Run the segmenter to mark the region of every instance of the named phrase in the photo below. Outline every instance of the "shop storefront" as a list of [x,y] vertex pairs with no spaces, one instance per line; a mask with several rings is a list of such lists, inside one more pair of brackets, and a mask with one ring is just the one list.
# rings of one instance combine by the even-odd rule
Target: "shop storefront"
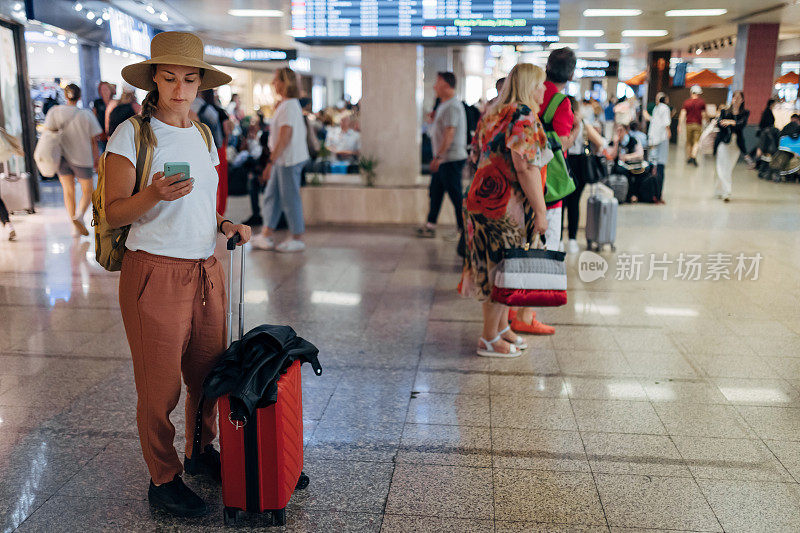
[[[24,157],[13,156],[8,165],[11,172],[31,172],[34,165],[32,157],[33,149],[33,126],[31,118],[31,104],[28,89],[27,57],[24,51],[24,29],[21,24],[0,19],[0,125],[10,134],[20,140],[25,153]],[[38,192],[32,179],[32,195],[38,200]]]

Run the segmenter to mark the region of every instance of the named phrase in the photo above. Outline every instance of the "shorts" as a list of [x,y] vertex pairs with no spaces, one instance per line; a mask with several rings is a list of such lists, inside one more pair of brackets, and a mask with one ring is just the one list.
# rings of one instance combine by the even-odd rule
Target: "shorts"
[[73,176],[80,179],[92,179],[93,175],[93,167],[82,167],[70,164],[66,159],[62,157],[61,160],[57,175],[62,176]]

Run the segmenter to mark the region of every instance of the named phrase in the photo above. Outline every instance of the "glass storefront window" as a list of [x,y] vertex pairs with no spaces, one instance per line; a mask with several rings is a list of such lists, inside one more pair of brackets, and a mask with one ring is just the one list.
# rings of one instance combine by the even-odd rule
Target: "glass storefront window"
[[[0,25],[0,106],[2,106],[3,128],[11,135],[17,138],[22,145],[23,130],[20,97],[18,81],[18,69],[13,31]],[[9,162],[9,167],[12,172],[19,172],[24,170],[24,159],[18,156],[13,156]]]

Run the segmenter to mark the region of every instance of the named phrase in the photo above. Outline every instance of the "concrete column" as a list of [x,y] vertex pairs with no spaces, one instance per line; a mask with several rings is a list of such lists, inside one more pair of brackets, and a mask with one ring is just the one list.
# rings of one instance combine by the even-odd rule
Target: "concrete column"
[[79,50],[79,64],[81,80],[82,99],[83,107],[88,109],[93,101],[99,97],[97,90],[97,86],[101,80],[99,56],[99,46],[92,44],[81,44]]
[[456,92],[455,96],[460,100],[464,100],[465,96],[466,76],[466,71],[464,62],[465,58],[464,50],[461,48],[455,48],[452,52],[452,72],[455,74],[457,82],[456,87]]
[[780,25],[776,23],[760,23],[756,24],[743,24],[738,26],[737,40],[735,53],[736,61],[734,78],[732,88],[736,90],[743,90],[745,95],[747,108],[751,111],[750,118],[750,124],[758,124],[760,117],[760,111],[764,108],[774,89],[774,79],[776,56]]
[[377,185],[413,185],[419,176],[421,164],[420,143],[420,123],[417,100],[418,48],[416,44],[366,44],[361,46],[362,76],[361,125],[362,156],[377,158]]
[[424,88],[424,95],[422,104],[423,112],[427,113],[432,110],[436,97],[432,88],[438,72],[449,71],[453,68],[453,63],[451,49],[447,47],[424,47],[424,53],[423,77],[422,81]]

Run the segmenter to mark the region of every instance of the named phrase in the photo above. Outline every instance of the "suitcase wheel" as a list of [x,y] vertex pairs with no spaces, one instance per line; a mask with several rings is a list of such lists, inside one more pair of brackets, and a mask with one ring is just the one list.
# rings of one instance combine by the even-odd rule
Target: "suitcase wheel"
[[273,525],[280,526],[284,526],[286,523],[286,516],[285,509],[281,509],[273,511]]
[[238,509],[229,507],[225,507],[223,514],[223,521],[226,526],[236,526],[243,515],[242,511]]
[[310,478],[302,472],[299,478],[296,486],[296,490],[302,490],[308,487],[308,486],[310,482]]

